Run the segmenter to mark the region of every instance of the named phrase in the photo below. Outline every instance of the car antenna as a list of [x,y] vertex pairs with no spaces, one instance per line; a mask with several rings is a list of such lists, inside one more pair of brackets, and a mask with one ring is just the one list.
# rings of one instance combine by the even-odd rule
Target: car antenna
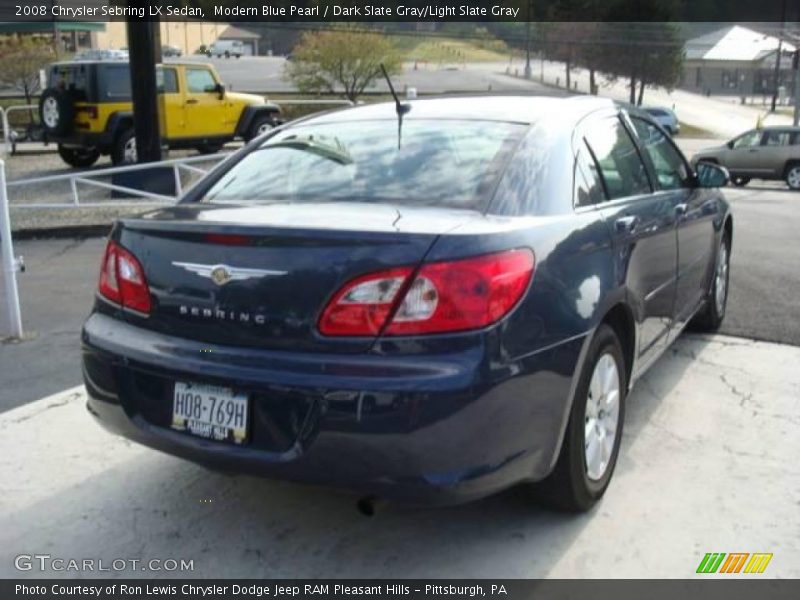
[[401,140],[403,116],[411,110],[411,105],[407,104],[401,103],[383,63],[381,63],[380,66],[395,102],[396,113],[398,117],[398,149],[401,149]]

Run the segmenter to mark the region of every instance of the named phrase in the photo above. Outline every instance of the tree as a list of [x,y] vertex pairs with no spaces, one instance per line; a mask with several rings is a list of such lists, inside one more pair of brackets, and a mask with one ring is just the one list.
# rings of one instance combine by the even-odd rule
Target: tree
[[46,67],[53,59],[54,54],[49,42],[30,37],[15,37],[8,40],[0,48],[0,84],[19,90],[24,94],[27,104],[31,104],[33,95],[40,89],[40,70]]
[[[607,10],[604,27],[608,31],[604,36],[613,41],[610,45],[610,51],[605,53],[606,71],[613,77],[629,77],[629,99],[631,104],[642,104],[645,86],[661,86],[672,89],[679,80],[684,57],[683,44],[678,28],[670,20],[677,10],[675,0],[616,0]],[[612,33],[615,28],[617,33]]]
[[287,62],[285,77],[295,84],[302,93],[341,93],[352,102],[381,75],[380,65],[383,64],[390,75],[400,73],[402,64],[400,56],[391,42],[382,33],[368,32],[351,27],[341,30],[326,30],[305,33],[292,53],[292,60]]

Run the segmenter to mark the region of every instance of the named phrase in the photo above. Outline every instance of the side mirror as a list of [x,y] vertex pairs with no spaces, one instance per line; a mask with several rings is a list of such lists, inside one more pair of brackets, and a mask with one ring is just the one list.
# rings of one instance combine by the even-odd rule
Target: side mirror
[[698,162],[696,169],[696,177],[699,188],[717,188],[726,186],[730,180],[729,172],[726,168],[716,164],[707,162]]
[[221,101],[225,96],[225,87],[223,83],[218,83],[213,86],[209,86],[204,90],[209,93],[216,93]]
[[731,140],[727,142],[726,143],[725,145],[730,149],[733,149],[734,145],[734,140]]

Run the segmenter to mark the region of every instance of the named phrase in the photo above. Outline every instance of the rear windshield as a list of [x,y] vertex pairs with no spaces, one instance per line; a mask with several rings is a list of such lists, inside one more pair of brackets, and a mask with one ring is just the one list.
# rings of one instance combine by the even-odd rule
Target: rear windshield
[[239,203],[354,201],[475,209],[484,209],[509,157],[526,130],[526,126],[499,122],[478,121],[406,119],[399,135],[397,120],[360,121],[297,126],[276,135],[238,162],[207,191],[202,202]]
[[68,65],[61,64],[52,66],[49,72],[49,76],[48,87],[57,89],[70,91],[76,100],[87,100],[90,95],[91,83],[90,79],[91,69],[89,65],[82,64]]

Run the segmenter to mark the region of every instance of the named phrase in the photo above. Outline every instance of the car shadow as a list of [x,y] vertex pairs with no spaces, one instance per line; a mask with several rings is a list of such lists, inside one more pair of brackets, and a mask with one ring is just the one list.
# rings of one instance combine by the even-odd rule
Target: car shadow
[[[393,505],[380,506],[374,517],[365,517],[356,510],[356,497],[346,493],[244,476],[226,476],[116,438],[108,438],[109,456],[91,456],[93,474],[59,489],[54,478],[53,494],[3,517],[4,533],[0,535],[0,575],[21,577],[37,574],[12,571],[13,555],[23,550],[70,558],[88,557],[167,558],[194,560],[193,577],[406,577],[497,578],[546,577],[575,543],[583,543],[581,532],[596,519],[615,528],[626,516],[600,502],[591,512],[579,515],[555,513],[538,506],[529,486],[520,486],[471,504],[442,508],[411,508]],[[640,381],[630,396],[617,476],[629,474],[639,468],[625,453],[632,446],[707,343],[705,338],[693,336],[677,341]],[[112,575],[158,577],[188,576],[184,573],[163,571],[141,573],[135,570]],[[47,572],[48,577],[75,576],[67,572]],[[113,462],[115,447],[126,458]],[[608,545],[610,553],[625,553]],[[613,481],[608,496],[616,493]],[[108,576],[104,572],[85,576]]]

